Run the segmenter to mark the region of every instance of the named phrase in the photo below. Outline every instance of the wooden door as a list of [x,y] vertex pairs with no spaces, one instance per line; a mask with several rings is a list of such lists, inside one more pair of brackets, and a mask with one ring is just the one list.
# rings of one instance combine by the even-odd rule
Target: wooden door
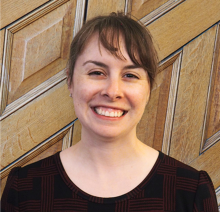
[[[152,93],[150,101],[146,108],[144,115],[138,127],[138,137],[145,143],[177,159],[198,169],[206,170],[212,178],[220,206],[220,84],[220,34],[219,29],[220,21],[220,0],[88,0],[60,0],[48,1],[38,0],[36,4],[29,5],[29,14],[24,13],[23,4],[27,6],[26,0],[19,0],[17,8],[20,8],[12,20],[5,16],[1,26],[1,86],[0,94],[1,108],[1,175],[3,187],[11,167],[20,165],[22,166],[50,155],[77,142],[80,138],[80,123],[76,119],[66,86],[64,69],[68,54],[68,47],[73,35],[80,27],[84,18],[88,19],[99,14],[107,14],[113,11],[122,11],[129,12],[144,24],[152,34],[160,58],[160,69]],[[4,0],[2,5],[12,8],[17,7]]]

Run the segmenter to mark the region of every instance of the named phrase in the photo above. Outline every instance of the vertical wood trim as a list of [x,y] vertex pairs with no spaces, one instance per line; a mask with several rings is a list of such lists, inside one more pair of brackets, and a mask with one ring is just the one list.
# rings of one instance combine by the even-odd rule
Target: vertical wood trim
[[163,141],[162,148],[162,152],[163,152],[168,155],[170,150],[170,146],[172,130],[174,114],[176,101],[177,95],[178,84],[179,80],[180,70],[182,58],[182,52],[180,52],[178,57],[174,63],[173,62],[173,67],[171,79],[169,95],[167,110],[166,120],[165,123]]
[[76,10],[75,19],[74,27],[73,32],[73,38],[81,28],[83,24],[85,11],[86,0],[77,0]]
[[169,1],[162,5],[158,8],[153,11],[144,17],[139,20],[145,25],[145,26],[151,23],[167,12],[175,7],[184,1],[186,0],[169,0]]
[[219,212],[220,212],[220,186],[215,190],[217,199]]
[[64,136],[62,146],[62,150],[64,150],[68,148],[72,145],[72,141],[73,131],[74,125],[72,125],[69,129],[66,135]]
[[[215,67],[216,69],[218,68],[213,66],[215,66],[215,61],[217,61],[219,52],[220,54],[219,46],[220,48],[220,39],[219,28],[220,24],[218,24],[217,27],[216,32],[216,36],[215,40],[213,56],[212,61],[211,71],[210,76],[210,80],[208,89],[207,100],[206,104],[204,121],[203,126],[202,136],[202,140],[200,148],[200,154],[206,150],[212,145],[220,139],[217,134],[219,134],[220,134],[220,132],[218,132],[210,138],[208,140],[206,134],[208,125],[209,113],[211,105],[212,91],[212,87],[214,86],[213,81],[213,74]],[[216,71],[218,71],[217,69]],[[217,138],[216,136],[217,135]]]
[[124,12],[126,16],[128,14],[131,13],[132,7],[132,0],[125,0],[125,7]]
[[5,109],[7,104],[8,93],[9,87],[9,73],[11,62],[11,58],[13,39],[13,34],[9,31],[7,30],[6,29],[4,46],[6,46],[6,48],[4,48],[3,57],[2,69],[1,76],[0,95],[0,116],[1,116]]

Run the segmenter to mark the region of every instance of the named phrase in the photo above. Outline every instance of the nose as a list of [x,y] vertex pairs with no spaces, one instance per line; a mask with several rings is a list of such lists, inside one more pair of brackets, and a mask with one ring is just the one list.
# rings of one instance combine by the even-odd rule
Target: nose
[[120,80],[121,79],[109,79],[104,83],[106,83],[101,92],[101,95],[108,98],[112,101],[115,101],[119,99],[123,98],[122,83]]

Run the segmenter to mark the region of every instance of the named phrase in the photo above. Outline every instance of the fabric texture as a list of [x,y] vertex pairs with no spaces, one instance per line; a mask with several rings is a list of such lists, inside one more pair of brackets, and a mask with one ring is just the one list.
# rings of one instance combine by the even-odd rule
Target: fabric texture
[[128,212],[163,212],[161,211],[171,212],[175,211],[180,212],[218,212],[217,201],[213,185],[209,176],[205,171],[198,171],[160,152],[157,161],[148,175],[136,188],[125,194],[117,197],[109,198],[103,198],[91,196],[78,188],[69,178],[65,172],[60,159],[59,152],[54,155],[42,160],[22,168],[18,167],[14,168],[10,173],[2,198],[2,212],[20,211],[25,212],[41,211],[44,212],[60,211],[65,212]]

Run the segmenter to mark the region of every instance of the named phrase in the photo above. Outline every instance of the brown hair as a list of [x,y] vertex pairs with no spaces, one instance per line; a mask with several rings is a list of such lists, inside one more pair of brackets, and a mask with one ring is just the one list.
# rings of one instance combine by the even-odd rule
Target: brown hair
[[153,45],[152,39],[150,34],[144,26],[140,23],[123,14],[124,13],[112,13],[107,16],[98,16],[86,22],[76,35],[71,43],[69,60],[67,68],[67,79],[70,86],[73,78],[73,73],[75,64],[78,57],[83,51],[91,36],[95,33],[99,33],[99,41],[105,49],[118,58],[123,60],[124,58],[120,50],[119,39],[120,36],[123,36],[127,52],[130,58],[134,64],[139,66],[146,70],[148,74],[150,80],[151,88],[152,86],[157,69],[158,62],[157,55],[156,51]]

